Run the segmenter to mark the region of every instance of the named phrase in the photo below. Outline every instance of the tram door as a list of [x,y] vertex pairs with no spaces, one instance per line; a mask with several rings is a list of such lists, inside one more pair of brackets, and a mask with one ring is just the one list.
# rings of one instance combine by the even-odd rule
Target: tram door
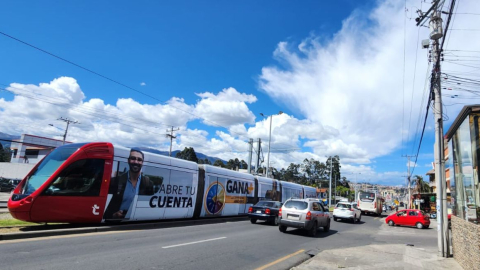
[[32,206],[31,215],[32,221],[42,222],[43,220],[63,222],[80,222],[85,223],[92,222],[97,223],[101,221],[103,212],[105,208],[106,198],[108,191],[108,187],[112,166],[112,162],[104,159],[82,159],[74,162],[52,179],[50,184],[46,188],[34,201]]

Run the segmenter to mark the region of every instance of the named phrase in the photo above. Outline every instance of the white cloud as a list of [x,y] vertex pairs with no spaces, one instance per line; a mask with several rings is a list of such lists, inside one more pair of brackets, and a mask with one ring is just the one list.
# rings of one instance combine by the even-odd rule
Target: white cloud
[[142,86],[146,86],[146,83],[145,82],[141,82],[140,85]]
[[[401,147],[402,139],[402,132],[412,138],[415,132],[416,120],[426,105],[426,100],[421,103],[427,66],[427,50],[421,50],[417,44],[417,31],[420,31],[420,39],[428,37],[428,28],[417,28],[413,20],[407,21],[406,35],[405,92],[405,103],[403,94],[404,24],[404,2],[394,1],[383,1],[369,14],[354,11],[351,16],[343,21],[342,29],[330,40],[312,35],[296,46],[293,42],[280,42],[274,52],[274,57],[279,61],[280,65],[264,67],[260,76],[259,87],[278,102],[296,110],[316,125],[327,127],[335,134],[334,138],[319,138],[306,144],[314,149],[315,153],[339,154],[351,162],[368,163],[370,159],[386,155]],[[453,35],[448,47],[474,50],[480,46],[478,36],[474,38],[465,36],[454,40]],[[413,118],[410,130],[408,130],[409,114],[411,105]],[[451,107],[448,113],[454,118],[459,109]],[[415,65],[416,70],[415,91],[411,92]],[[468,1],[464,6],[476,7],[475,1]],[[407,5],[412,8],[417,2],[409,1]],[[462,46],[462,41],[471,40],[467,46]],[[417,50],[419,58],[415,64]],[[461,25],[456,20],[455,25]],[[471,23],[463,25],[477,25]]]
[[235,89],[231,87],[230,88],[224,89],[217,95],[209,92],[201,93],[196,95],[203,98],[196,103],[195,114],[202,118],[204,124],[212,126],[229,126],[248,123],[254,123],[255,117],[253,113],[249,109],[246,103],[253,103],[257,101],[256,97],[252,95],[248,95],[243,93],[240,93]]

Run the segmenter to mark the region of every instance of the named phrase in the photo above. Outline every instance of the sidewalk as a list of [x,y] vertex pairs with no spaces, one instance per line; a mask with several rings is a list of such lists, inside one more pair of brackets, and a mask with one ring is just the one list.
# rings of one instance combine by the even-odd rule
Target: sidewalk
[[[302,264],[291,269],[298,270],[321,269],[390,269],[440,269],[459,270],[464,269],[452,258],[447,258],[439,257],[434,249],[426,249],[404,244],[373,244],[363,246],[347,248],[324,250]],[[430,228],[435,228],[437,225],[436,220],[431,220]],[[385,223],[383,229],[390,229]],[[383,225],[385,217],[380,220]]]
[[324,269],[391,269],[450,269],[448,270],[464,269],[452,258],[443,258],[438,256],[430,251],[401,244],[388,244],[386,245],[370,245],[358,247],[340,249],[326,250],[319,253],[311,259],[292,269],[297,270]]

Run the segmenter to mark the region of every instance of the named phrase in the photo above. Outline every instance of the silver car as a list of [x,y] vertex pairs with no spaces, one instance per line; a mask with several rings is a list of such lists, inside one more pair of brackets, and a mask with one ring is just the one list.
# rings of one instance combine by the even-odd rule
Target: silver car
[[357,203],[353,202],[339,202],[335,207],[333,213],[333,217],[334,221],[337,221],[337,219],[347,219],[351,221],[352,223],[361,221],[361,210],[357,208]]
[[328,232],[330,228],[330,217],[329,213],[317,199],[288,199],[279,211],[279,230],[282,232],[286,232],[287,228],[290,227],[304,229],[308,231],[310,236],[316,236],[319,227],[323,227],[324,231]]

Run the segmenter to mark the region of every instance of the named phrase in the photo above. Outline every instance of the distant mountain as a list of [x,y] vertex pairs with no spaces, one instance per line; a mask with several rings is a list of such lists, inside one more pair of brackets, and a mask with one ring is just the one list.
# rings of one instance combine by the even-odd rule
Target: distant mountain
[[[219,158],[207,156],[207,155],[197,152],[196,151],[196,155],[198,159],[203,159],[207,158],[211,163],[212,164],[218,159],[219,159],[225,164],[228,162]],[[170,152],[166,151],[162,151],[146,147],[137,147],[140,149],[145,152],[148,152],[163,155],[168,156]],[[176,151],[172,151],[172,157],[175,157],[178,152],[181,152],[178,150],[174,150]]]
[[10,147],[12,139],[13,140],[17,140],[21,138],[21,136],[17,135],[12,135],[0,132],[0,143],[5,147]]

